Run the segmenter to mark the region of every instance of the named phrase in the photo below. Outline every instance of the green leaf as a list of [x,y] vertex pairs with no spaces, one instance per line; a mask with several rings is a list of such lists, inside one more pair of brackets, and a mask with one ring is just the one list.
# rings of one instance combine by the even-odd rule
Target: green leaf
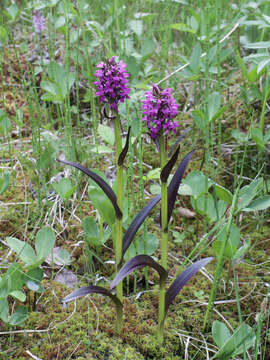
[[9,314],[9,307],[8,302],[6,298],[2,299],[0,299],[0,319],[5,322],[7,323],[8,322]]
[[237,355],[241,354],[250,348],[254,343],[255,339],[255,335],[253,330],[251,327],[244,323],[242,323],[234,332],[232,336],[227,340],[220,350],[216,353],[214,357],[218,357],[222,360],[228,360],[235,357]]
[[193,192],[192,193],[192,189],[189,185],[185,184],[181,184],[179,188],[178,193],[179,195],[188,196],[192,196]]
[[22,302],[25,302],[26,298],[26,295],[20,290],[14,290],[16,291],[12,291],[9,295],[13,297]]
[[8,33],[7,29],[3,26],[0,26],[0,41],[2,46],[6,44],[8,41]]
[[11,123],[8,117],[5,112],[3,112],[0,108],[0,133],[4,135],[5,136],[7,136],[11,126]]
[[9,185],[10,181],[9,173],[5,171],[2,177],[0,177],[0,195],[2,195],[7,189]]
[[265,133],[264,140],[265,145],[270,139],[270,127]]
[[23,285],[23,273],[21,265],[18,263],[12,263],[14,264],[10,265],[7,271],[2,279],[0,283],[0,298],[6,297],[12,293],[13,292],[21,289]]
[[160,193],[161,193],[161,188],[159,184],[153,184],[151,185],[150,186],[150,191],[152,195],[156,195]]
[[236,252],[233,256],[232,260],[234,261],[238,259],[244,255],[248,250],[251,244],[251,242],[249,238]]
[[209,122],[213,120],[214,117],[218,111],[221,105],[221,97],[219,92],[212,92],[214,93],[210,94],[208,102],[208,120]]
[[14,326],[17,325],[21,324],[26,320],[28,315],[28,311],[26,307],[24,306],[19,306],[16,308],[16,312],[10,316],[9,323],[9,324]]
[[208,187],[207,189],[206,182],[206,177],[202,172],[198,171],[191,171],[187,176],[182,182],[185,184],[187,184],[192,190],[192,194],[195,199],[196,199],[203,193],[207,193],[208,189],[212,182],[208,181]]
[[259,128],[252,128],[251,131],[251,135],[253,140],[256,144],[260,150],[264,150],[265,147],[264,138],[263,134]]
[[250,49],[269,49],[270,47],[270,41],[260,41],[262,42],[258,42],[246,44],[245,43],[244,47]]
[[127,72],[134,77],[137,77],[139,73],[140,68],[139,67],[138,61],[134,56],[130,55],[130,56],[125,57],[125,62],[127,66]]
[[14,251],[15,251],[19,258],[27,265],[32,265],[36,260],[36,256],[35,252],[31,246],[27,243],[17,239],[18,238],[11,237],[7,237],[6,240],[9,247]]
[[192,113],[192,116],[194,121],[196,125],[201,131],[205,131],[206,124],[205,123],[206,121],[205,116],[202,111],[198,110],[194,110]]
[[190,69],[194,72],[199,69],[199,67],[201,59],[200,59],[202,51],[200,43],[197,43],[194,48],[192,52],[192,54],[189,60],[189,65]]
[[50,81],[46,80],[42,80],[44,81],[41,81],[40,87],[45,91],[49,92],[52,97],[56,97],[58,94],[56,85]]
[[217,220],[218,218],[222,217],[227,207],[227,203],[222,200],[218,201],[217,204],[217,208],[213,197],[211,194],[207,193],[208,194],[201,194],[196,200],[192,198],[191,203],[193,207],[193,209],[203,215],[207,216],[208,220],[210,223]]
[[142,236],[140,237],[137,245],[137,253],[140,254],[145,254],[150,256],[154,254],[158,248],[159,242],[158,238],[154,235],[150,233],[146,233],[145,238],[144,240],[144,236]]
[[[43,270],[40,268],[37,267],[33,269],[30,269],[26,274],[25,273],[23,278],[26,285],[31,291],[32,289],[33,291],[33,287],[37,287],[37,289],[42,289],[40,283],[43,278]],[[36,290],[34,290],[34,291],[38,291]],[[34,284],[36,285],[33,285]]]
[[76,186],[72,186],[70,179],[64,178],[60,180],[60,181],[52,183],[52,186],[54,189],[60,196],[64,201],[68,200],[73,194],[78,186],[74,185]]
[[56,240],[55,235],[53,231],[50,227],[43,227],[43,228],[39,230],[36,236],[35,245],[38,261],[44,261],[46,258],[52,251]]
[[214,321],[212,327],[212,335],[215,342],[218,346],[220,348],[223,346],[230,337],[231,335],[229,330],[225,324],[219,321]]
[[[135,256],[140,254],[144,254],[150,256],[154,254],[158,248],[159,242],[158,238],[154,235],[150,233],[146,233],[145,240],[143,235],[138,239],[136,244],[132,243],[131,244],[128,250],[125,254],[125,259],[128,260]],[[136,250],[137,247],[137,252]]]
[[105,142],[113,146],[115,142],[115,137],[114,132],[111,127],[100,124],[99,124],[98,128],[98,132],[99,134]]
[[11,4],[13,5],[9,6],[5,12],[7,16],[8,16],[10,20],[14,21],[18,15],[19,15],[20,11],[17,5],[15,4]]
[[152,38],[147,38],[143,40],[141,49],[141,53],[143,57],[149,55],[151,55],[155,50],[155,44]]
[[96,246],[100,246],[101,244],[99,236],[99,231],[95,220],[91,217],[85,217],[82,222],[83,230],[84,230],[87,241],[94,247]]
[[228,203],[228,204],[232,204],[233,196],[231,192],[225,188],[220,185],[215,183],[213,186],[215,187],[216,196],[221,200],[222,200]]
[[241,188],[239,193],[238,206],[238,211],[240,211],[248,205],[257,194],[260,189],[262,188],[263,184],[263,179],[261,178],[254,180],[248,185]]
[[57,262],[62,264],[63,265],[69,265],[71,262],[71,258],[69,252],[65,249],[60,249],[58,253],[57,254]]
[[159,179],[160,177],[160,170],[162,169],[158,168],[156,168],[154,169],[149,171],[144,179],[146,181]]
[[260,73],[264,68],[270,64],[270,59],[268,58],[263,60],[258,64],[257,73]]
[[[233,259],[232,258],[236,252],[240,242],[240,232],[238,228],[235,224],[232,223],[230,230],[229,237],[227,241],[226,248],[225,246],[224,256],[229,259]],[[226,227],[225,225],[219,233],[218,232],[217,239],[212,244],[214,252],[218,255],[222,247],[223,242],[226,240]]]
[[242,209],[242,211],[247,211],[245,212],[254,211],[264,210],[270,207],[270,195],[266,195],[266,196],[261,197],[254,200],[250,203],[248,204],[246,208]]
[[88,191],[89,197],[94,206],[98,211],[100,215],[107,224],[111,226],[115,223],[115,211],[113,206],[111,202],[103,191],[102,189],[98,189],[95,187],[89,186]]
[[[170,25],[170,28],[176,30],[183,32],[188,32],[194,34],[196,31],[193,29],[189,27],[185,24],[183,23],[175,23]],[[161,29],[164,30],[165,30],[165,26],[164,28]]]

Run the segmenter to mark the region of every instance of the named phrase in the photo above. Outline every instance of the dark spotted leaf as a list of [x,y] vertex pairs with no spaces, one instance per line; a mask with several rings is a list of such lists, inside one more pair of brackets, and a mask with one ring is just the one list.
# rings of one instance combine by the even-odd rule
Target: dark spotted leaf
[[126,142],[124,147],[122,151],[119,156],[118,161],[118,165],[121,166],[123,165],[124,161],[125,158],[128,150],[129,144],[129,140],[131,127],[129,125],[128,134],[127,132]]
[[183,176],[187,166],[194,152],[194,150],[191,151],[191,152],[187,154],[181,162],[168,187],[168,222],[169,222],[174,206],[176,199],[179,187]]
[[113,301],[116,307],[117,312],[117,316],[121,317],[122,315],[122,304],[118,297],[114,295],[108,290],[102,287],[98,286],[90,285],[92,286],[83,287],[77,290],[76,290],[62,299],[62,303],[65,305],[66,303],[74,300],[80,297],[95,293],[110,297]]
[[91,179],[97,183],[107,196],[110,200],[115,210],[116,215],[117,219],[122,218],[122,213],[118,206],[117,201],[116,195],[115,194],[111,187],[98,175],[92,171],[78,163],[58,159],[58,161],[65,164],[70,165],[80,170],[84,173],[88,175]]
[[203,259],[196,262],[191,265],[180,274],[171,285],[167,291],[165,297],[165,315],[167,312],[168,308],[175,298],[179,292],[192,277],[198,271],[213,259],[213,257],[209,257],[204,259]]
[[160,200],[161,199],[161,195],[159,194],[156,196],[150,201],[148,203],[135,218],[130,225],[123,238],[122,251],[122,258],[120,262],[121,265],[124,255],[132,241],[137,231],[143,222],[150,212],[154,207]]
[[167,276],[167,271],[160,265],[149,256],[147,255],[137,255],[127,262],[120,270],[112,282],[110,286],[111,290],[112,289],[120,282],[132,272],[137,269],[147,266],[149,266],[155,269],[159,274],[160,278],[160,282],[164,282],[166,280]]
[[179,145],[173,155],[167,163],[163,168],[160,175],[161,182],[166,183],[169,176],[177,160],[179,153],[180,148]]

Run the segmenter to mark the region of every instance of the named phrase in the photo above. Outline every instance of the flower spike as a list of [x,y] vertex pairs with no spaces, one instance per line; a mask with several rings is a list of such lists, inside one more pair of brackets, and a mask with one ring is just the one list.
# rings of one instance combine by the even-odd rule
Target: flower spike
[[129,98],[129,94],[130,90],[127,86],[129,74],[126,71],[126,64],[121,61],[117,63],[114,56],[112,58],[104,62],[99,63],[97,66],[98,70],[96,71],[95,76],[98,80],[93,83],[96,85],[98,90],[97,90],[96,94],[99,98],[101,103],[108,104],[110,110],[112,110],[118,113],[118,104]]
[[144,116],[142,120],[146,121],[151,137],[155,141],[157,140],[161,130],[164,130],[165,134],[172,131],[176,134],[176,129],[179,125],[177,121],[172,120],[177,116],[178,112],[178,106],[175,100],[171,95],[172,89],[170,88],[164,89],[162,92],[159,86],[154,84],[151,90],[145,93],[146,100],[143,101],[142,107]]

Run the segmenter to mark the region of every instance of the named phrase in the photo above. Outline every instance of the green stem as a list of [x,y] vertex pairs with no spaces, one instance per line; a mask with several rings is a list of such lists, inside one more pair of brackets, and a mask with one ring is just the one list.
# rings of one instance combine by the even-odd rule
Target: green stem
[[[160,251],[161,249],[161,265],[167,270],[167,263],[168,241],[168,209],[167,186],[167,182],[161,182],[161,226],[162,230]],[[161,343],[163,340],[164,327],[165,307],[165,282],[160,283],[159,299],[159,303],[158,324],[158,339]],[[165,166],[166,162],[166,158],[165,143],[164,135],[161,133],[159,140],[160,153],[160,157],[161,169]]]
[[[116,167],[117,189],[116,193],[117,197],[117,201],[118,205],[121,210],[123,209],[123,167],[118,165],[118,158],[122,151],[122,141],[121,136],[120,119],[118,115],[114,120],[115,141],[116,145]],[[117,273],[120,269],[119,265],[122,255],[122,217],[120,218],[116,218],[115,231],[115,247],[116,269]],[[116,290],[117,292],[117,296],[122,303],[123,301],[123,286],[121,281],[117,286]],[[117,317],[117,331],[120,332],[122,327],[122,318]]]

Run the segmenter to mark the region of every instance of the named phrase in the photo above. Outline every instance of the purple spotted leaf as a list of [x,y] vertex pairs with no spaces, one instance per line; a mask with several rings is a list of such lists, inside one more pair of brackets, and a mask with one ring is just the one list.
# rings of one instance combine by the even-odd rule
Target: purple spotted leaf
[[194,150],[191,151],[191,152],[187,154],[181,162],[174,175],[168,187],[168,223],[169,221],[173,210],[177,195],[178,191],[181,181],[187,166],[194,152]]
[[119,156],[118,161],[118,165],[121,166],[123,165],[124,161],[125,158],[128,150],[129,145],[129,141],[130,135],[131,127],[129,127],[126,139],[126,142],[124,147],[122,151]]
[[122,257],[120,263],[121,264],[123,260],[124,255],[131,243],[137,231],[144,221],[150,212],[154,207],[160,200],[162,195],[158,194],[150,201],[148,203],[140,212],[135,218],[130,225],[123,238],[122,249]]
[[90,285],[92,286],[83,287],[77,290],[73,291],[73,292],[62,299],[62,302],[65,306],[65,304],[78,298],[86,295],[95,293],[110,297],[113,301],[116,307],[117,312],[117,316],[121,317],[122,315],[122,304],[118,297],[105,288],[98,286]]
[[169,176],[177,160],[179,153],[180,147],[178,146],[176,150],[165,166],[163,168],[160,175],[161,182],[166,183]]
[[60,162],[74,167],[80,170],[87,175],[94,181],[99,185],[106,195],[110,200],[115,210],[116,216],[118,219],[122,218],[122,213],[117,203],[117,199],[115,194],[111,187],[98,175],[92,171],[78,163],[57,159]]
[[172,303],[179,292],[185,285],[194,275],[199,270],[210,262],[213,258],[214,257],[209,257],[204,259],[203,259],[196,262],[191,265],[180,274],[171,285],[167,291],[165,297],[165,314],[166,314],[171,303]]
[[167,276],[168,275],[166,270],[149,256],[147,255],[137,255],[127,262],[120,270],[112,282],[110,286],[111,289],[115,288],[118,283],[120,282],[132,272],[137,269],[147,266],[149,266],[155,269],[159,274],[160,278],[160,282],[164,282],[166,280]]

